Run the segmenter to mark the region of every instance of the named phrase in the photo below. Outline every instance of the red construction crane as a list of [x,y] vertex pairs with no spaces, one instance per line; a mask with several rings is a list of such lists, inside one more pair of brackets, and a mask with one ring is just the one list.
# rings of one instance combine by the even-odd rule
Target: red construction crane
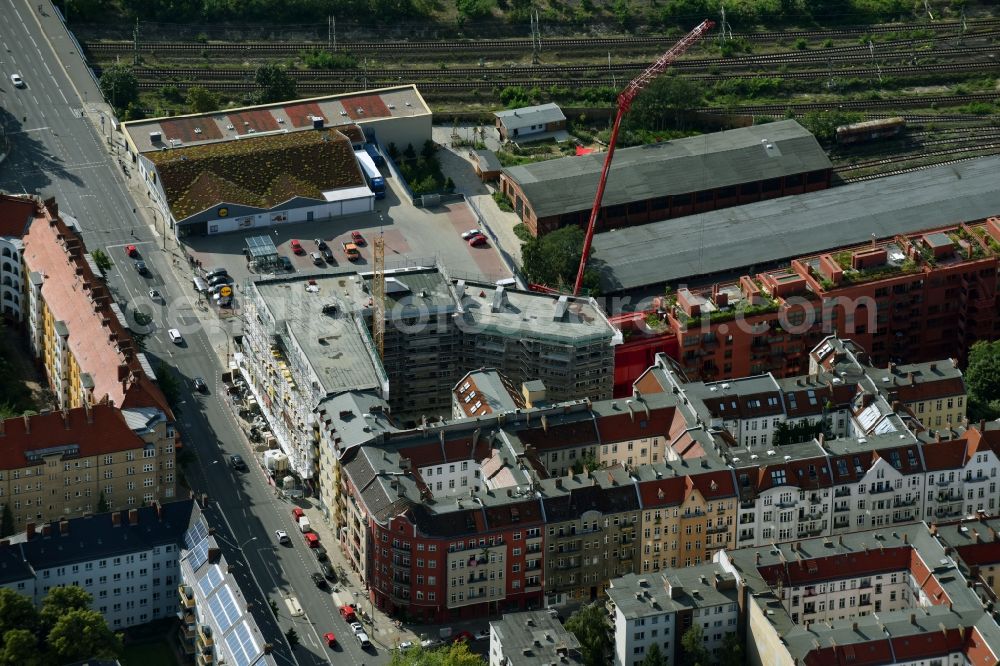
[[686,51],[715,25],[714,21],[705,20],[678,42],[620,92],[617,98],[617,110],[610,136],[609,143],[586,232],[581,259],[573,290],[574,296],[579,294],[592,243],[596,222],[599,214],[620,127],[623,117],[629,110],[636,96],[673,63],[675,59]]

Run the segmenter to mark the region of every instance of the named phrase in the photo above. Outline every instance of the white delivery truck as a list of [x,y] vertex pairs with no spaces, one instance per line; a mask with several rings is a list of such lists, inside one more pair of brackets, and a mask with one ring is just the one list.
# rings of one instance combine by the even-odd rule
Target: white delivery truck
[[307,533],[311,531],[310,523],[308,517],[303,516],[298,519],[298,527],[302,533]]

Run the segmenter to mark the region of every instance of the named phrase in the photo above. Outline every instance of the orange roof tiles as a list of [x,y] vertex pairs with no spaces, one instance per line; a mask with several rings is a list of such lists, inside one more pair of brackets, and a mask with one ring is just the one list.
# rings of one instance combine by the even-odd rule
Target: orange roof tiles
[[242,112],[228,114],[227,117],[235,130],[239,135],[249,134],[251,129],[255,132],[262,132],[278,130],[280,127],[274,115],[268,110],[247,110]]
[[208,140],[217,140],[222,138],[222,134],[213,118],[187,118],[182,117],[160,121],[160,125],[163,133],[162,139],[165,143],[171,139],[178,139],[183,143]]
[[131,430],[119,410],[106,405],[95,405],[89,410],[92,417],[88,420],[87,409],[81,408],[28,417],[17,417],[4,420],[0,425],[0,469],[8,470],[22,468],[28,464],[27,453],[41,449],[66,445],[79,445],[79,456],[94,456],[143,447],[145,442]]
[[385,103],[380,96],[374,95],[365,95],[341,100],[345,110],[352,120],[357,120],[367,118],[373,118],[388,117],[391,115],[389,110]]
[[282,107],[294,127],[304,127],[312,125],[313,118],[321,118],[325,120],[324,115],[319,105],[314,102],[302,102],[304,103],[292,104]]

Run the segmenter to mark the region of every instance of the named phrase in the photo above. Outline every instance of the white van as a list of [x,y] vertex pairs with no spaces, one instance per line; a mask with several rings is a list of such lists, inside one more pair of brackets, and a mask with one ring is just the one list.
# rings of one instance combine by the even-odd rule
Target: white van
[[183,342],[183,338],[181,334],[178,329],[168,329],[168,336],[171,342],[175,344],[180,344]]
[[364,631],[355,633],[355,635],[362,649],[367,649],[371,647],[370,639]]
[[307,533],[311,531],[311,526],[309,520],[307,516],[301,516],[298,520],[298,527],[302,533]]
[[494,284],[498,287],[511,288],[516,288],[517,284],[516,280],[513,278],[507,278],[499,280]]

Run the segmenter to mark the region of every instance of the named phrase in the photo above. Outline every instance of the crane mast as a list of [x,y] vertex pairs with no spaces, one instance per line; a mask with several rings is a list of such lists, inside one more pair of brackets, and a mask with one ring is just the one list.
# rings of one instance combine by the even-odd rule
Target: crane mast
[[601,209],[603,198],[621,124],[624,115],[629,111],[636,96],[672,64],[674,60],[686,51],[715,25],[713,20],[705,20],[677,43],[641,74],[629,83],[617,96],[617,109],[609,140],[609,146],[604,161],[586,232],[582,254],[573,290],[573,296],[580,294],[586,265],[590,252],[597,219]]

